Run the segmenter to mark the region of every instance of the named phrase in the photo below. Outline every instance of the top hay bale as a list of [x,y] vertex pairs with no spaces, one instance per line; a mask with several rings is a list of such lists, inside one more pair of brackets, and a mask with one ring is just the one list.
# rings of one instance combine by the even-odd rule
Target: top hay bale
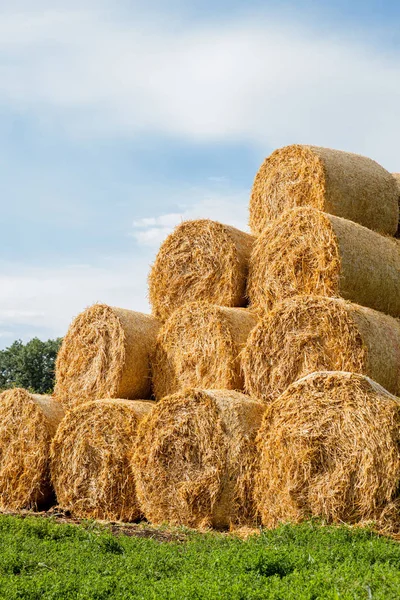
[[250,235],[235,228],[209,220],[195,220],[182,223],[169,235],[160,248],[149,276],[149,296],[154,316],[164,322],[174,310],[188,301],[205,301],[222,306],[239,307],[246,305],[246,282],[249,258],[254,238]]
[[304,145],[291,145],[275,151],[264,161],[255,178],[250,201],[250,225],[252,232],[256,235],[260,234],[268,223],[289,208],[308,205],[328,213],[354,221],[379,232],[393,235],[397,232],[399,215],[398,192],[394,177],[376,162],[368,158],[354,154],[330,149]]
[[394,238],[382,235],[351,221],[324,213],[309,206],[286,210],[279,218],[269,224],[257,240],[251,257],[248,281],[248,295],[252,308],[262,311],[270,309],[277,301],[299,294],[330,296],[338,296],[400,318],[400,242]]
[[3,392],[0,397],[0,507],[11,510],[45,508],[53,498],[53,491],[50,481],[50,443],[64,414],[62,406],[52,397],[44,395],[32,394],[20,387]]
[[259,452],[259,469],[256,475],[255,497],[264,525],[271,527],[283,522],[297,522],[313,516],[333,522],[361,523],[367,521],[377,521],[380,529],[399,528],[400,445],[399,440],[400,418],[400,401],[368,377],[348,372],[316,372],[294,383],[266,410],[257,440]]
[[65,405],[71,405],[101,398],[144,399],[149,398],[151,393],[150,356],[154,349],[159,324],[153,317],[141,313],[96,303],[76,317],[65,336],[56,361],[56,378],[55,395]]

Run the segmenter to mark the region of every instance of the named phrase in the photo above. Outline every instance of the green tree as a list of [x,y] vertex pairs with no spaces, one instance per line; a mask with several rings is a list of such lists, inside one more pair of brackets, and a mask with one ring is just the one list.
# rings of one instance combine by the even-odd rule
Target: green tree
[[51,393],[54,387],[54,374],[56,356],[63,338],[58,338],[54,340],[42,341],[37,338],[33,338],[32,340],[25,344],[20,340],[15,341],[12,345],[5,349],[0,351],[0,388],[22,387],[37,393]]

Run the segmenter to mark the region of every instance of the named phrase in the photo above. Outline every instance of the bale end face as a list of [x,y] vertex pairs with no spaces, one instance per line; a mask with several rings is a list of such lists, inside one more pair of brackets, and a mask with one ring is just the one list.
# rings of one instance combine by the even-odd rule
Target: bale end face
[[274,527],[283,522],[298,522],[311,517],[319,517],[331,522],[360,523],[374,521],[383,529],[399,528],[397,493],[400,481],[400,449],[398,432],[400,423],[400,401],[367,377],[346,372],[321,372],[312,374],[294,383],[267,409],[258,435],[259,463],[255,487],[255,497],[264,525]]
[[245,379],[245,389],[248,394],[265,402],[269,403],[278,397],[294,381],[312,372],[322,370],[351,370],[355,372],[365,373],[367,366],[367,352],[359,330],[349,314],[352,305],[338,299],[319,297],[298,296],[281,302],[269,313],[263,317],[252,331],[242,354],[242,362]]
[[224,389],[243,389],[244,382],[240,364],[239,355],[251,330],[256,325],[256,317],[247,309],[220,307],[202,302],[200,303],[189,303],[178,309],[172,314],[161,329],[158,336],[153,361],[153,381],[155,397],[159,399],[187,388]]
[[125,362],[125,334],[117,317],[111,307],[101,304],[96,304],[79,314],[73,322],[64,339],[57,357],[56,366],[56,380],[55,395],[68,405],[74,403],[75,398],[79,398],[83,402],[90,400],[94,396],[101,397],[114,396],[117,391],[121,376],[121,367]]
[[80,314],[73,322],[64,339],[56,360],[56,377],[55,396],[68,407],[96,399],[108,397],[115,398],[121,397],[129,399],[150,397],[151,391],[150,364],[149,354],[153,349],[158,329],[158,322],[148,315],[101,304],[95,304]]
[[166,320],[175,310],[187,302],[188,298],[192,301],[204,301],[223,306],[247,306],[246,281],[249,257],[254,239],[248,234],[240,231],[233,227],[209,220],[196,220],[182,223],[169,235],[160,248],[149,276],[149,296],[154,316],[162,321]]
[[61,405],[51,397],[32,394],[23,389],[16,388],[3,392],[0,396],[0,507],[10,510],[46,508],[53,499],[53,490],[50,482],[49,465],[50,443],[58,425],[64,414]]
[[81,518],[90,518],[108,520],[134,521],[141,515],[136,496],[134,477],[130,467],[130,456],[134,448],[139,420],[151,411],[154,403],[134,400],[105,399],[90,402],[79,406],[69,412],[63,421],[51,446],[51,473],[59,505]]
[[278,218],[267,226],[258,238],[254,246],[250,262],[247,292],[252,308],[264,312],[271,309],[276,302],[298,294],[332,296],[339,295],[340,256],[337,240],[328,216],[320,211],[309,207],[301,207],[286,211]]
[[133,460],[138,497],[145,516],[154,524],[166,522],[200,528],[211,526],[222,529],[227,527],[252,523],[255,518],[252,490],[255,455],[254,439],[261,420],[263,409],[262,405],[237,392],[210,390],[188,390],[184,393],[167,397],[157,404],[151,415],[144,419],[139,428],[138,442]]
[[268,224],[279,216],[286,209],[307,205],[320,209],[324,208],[325,188],[325,171],[323,162],[318,155],[313,152],[311,146],[291,145],[274,151],[262,164],[255,178],[250,199],[250,228],[254,235],[260,235]]

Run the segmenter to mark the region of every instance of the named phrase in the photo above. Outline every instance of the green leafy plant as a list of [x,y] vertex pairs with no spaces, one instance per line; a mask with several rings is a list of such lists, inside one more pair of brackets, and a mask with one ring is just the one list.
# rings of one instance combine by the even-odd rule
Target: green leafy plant
[[62,339],[48,340],[44,342],[36,338],[34,338],[25,344],[20,340],[15,341],[12,345],[5,349],[0,351],[0,389],[7,389],[13,387],[21,387],[36,393],[51,393],[54,386],[54,376],[55,362]]
[[263,599],[280,600],[392,600],[400,598],[400,545],[396,541],[376,535],[368,529],[327,526],[309,522],[294,526],[286,525],[272,531],[266,530],[245,540],[226,534],[211,533],[203,534],[187,531],[177,539],[172,534],[169,542],[140,536],[112,535],[109,528],[91,522],[80,526],[54,523],[51,519],[2,516],[0,520],[0,598],[13,599],[70,600],[140,599],[181,600],[259,600]]

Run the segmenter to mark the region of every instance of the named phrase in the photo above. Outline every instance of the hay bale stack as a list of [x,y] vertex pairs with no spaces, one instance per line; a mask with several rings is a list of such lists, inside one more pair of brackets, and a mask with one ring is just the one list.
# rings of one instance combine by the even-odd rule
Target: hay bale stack
[[275,221],[268,225],[257,240],[251,257],[248,284],[248,294],[252,308],[269,309],[279,300],[299,294],[341,296],[356,303],[376,309],[396,317],[400,317],[400,242],[391,237],[381,235],[351,221],[327,214],[310,207],[301,207],[286,211]]
[[55,395],[64,404],[68,406],[100,398],[149,398],[151,394],[150,355],[154,349],[159,324],[153,317],[141,313],[100,304],[95,304],[80,314],[72,323],[64,339],[56,360],[56,380]]
[[253,482],[255,455],[255,435],[260,425],[264,407],[259,403],[238,392],[222,390],[187,390],[186,392],[167,397],[157,404],[152,413],[140,423],[138,435],[138,441],[132,464],[136,477],[137,495],[144,514],[154,524],[166,522],[177,525],[224,528],[252,523],[255,517],[253,498]]
[[153,362],[153,381],[155,397],[160,399],[186,388],[242,389],[244,384],[239,357],[240,352],[244,347],[251,329],[256,325],[256,316],[246,309],[221,307],[202,302],[194,302],[185,305],[174,312],[159,331]]
[[53,497],[53,491],[50,481],[49,465],[50,443],[64,414],[62,406],[52,397],[44,395],[32,394],[22,388],[16,388],[0,393],[0,505],[2,509],[15,510],[26,508],[31,509],[47,508]]
[[252,232],[256,235],[260,234],[268,223],[289,208],[308,205],[334,215],[354,221],[379,232],[393,235],[396,233],[399,215],[398,194],[395,181],[391,174],[373,160],[358,155],[331,149],[302,145],[291,145],[275,151],[264,161],[255,178],[250,201],[250,225]]
[[242,354],[242,366],[245,378],[245,389],[247,393],[268,403],[275,399],[294,381],[314,371],[327,370],[351,371],[367,375],[385,387],[390,392],[400,396],[400,321],[377,311],[338,299],[319,297],[298,296],[280,303],[258,323],[249,336],[245,349]]
[[248,262],[254,238],[248,234],[226,225],[209,220],[195,220],[182,223],[169,235],[160,248],[149,276],[149,295],[154,315],[164,322],[173,311],[188,301],[206,301],[210,303],[225,306],[239,307],[247,305],[246,292],[246,281],[248,269]]
[[131,471],[130,458],[136,440],[138,425],[141,419],[151,411],[154,403],[150,401],[111,399],[103,399],[83,404],[68,412],[58,430],[51,447],[51,474],[59,505],[79,518],[90,518],[108,520],[132,521],[138,519],[141,515],[136,496],[134,478]]
[[255,480],[255,496],[264,526],[273,527],[282,522],[297,522],[313,516],[332,522],[358,523],[368,521],[377,521],[380,528],[400,527],[397,497],[400,483],[400,401],[369,378],[357,374],[341,372],[321,372],[312,374],[294,383],[266,410],[258,436],[259,465]]

